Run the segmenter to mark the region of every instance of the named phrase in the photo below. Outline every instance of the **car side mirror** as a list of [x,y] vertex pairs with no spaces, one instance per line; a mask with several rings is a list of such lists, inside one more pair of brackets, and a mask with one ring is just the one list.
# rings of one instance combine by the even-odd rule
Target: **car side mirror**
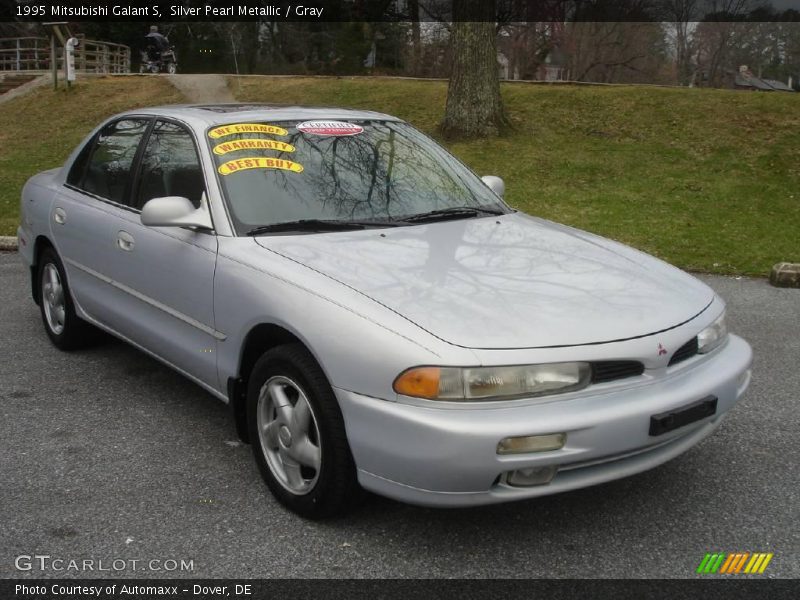
[[505,190],[505,184],[502,178],[495,176],[491,175],[486,176],[480,177],[484,184],[492,190],[495,194],[501,198],[503,198]]
[[196,208],[187,198],[179,196],[168,196],[154,198],[146,202],[142,209],[140,218],[143,225],[150,227],[195,227],[203,229],[214,229],[204,194],[200,208]]

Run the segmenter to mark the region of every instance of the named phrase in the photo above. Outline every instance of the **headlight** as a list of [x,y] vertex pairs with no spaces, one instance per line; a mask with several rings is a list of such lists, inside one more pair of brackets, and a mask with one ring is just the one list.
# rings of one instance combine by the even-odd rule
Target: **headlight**
[[728,335],[725,319],[725,312],[717,320],[708,327],[699,333],[697,337],[698,345],[698,353],[702,354],[710,352],[724,342]]
[[460,368],[427,366],[408,369],[395,378],[393,388],[398,394],[435,400],[454,401],[477,400],[500,400],[518,397],[534,397],[577,390],[587,386],[591,378],[590,364],[583,362],[534,365]]

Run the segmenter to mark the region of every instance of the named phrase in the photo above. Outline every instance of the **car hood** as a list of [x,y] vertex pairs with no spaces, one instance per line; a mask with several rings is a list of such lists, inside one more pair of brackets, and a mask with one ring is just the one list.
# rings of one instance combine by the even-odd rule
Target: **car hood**
[[263,236],[255,239],[263,247],[348,286],[397,313],[446,342],[467,348],[494,349],[527,348],[592,344],[639,337],[672,328],[695,317],[713,301],[713,291],[697,279],[661,261],[620,244],[587,233],[519,213],[495,217],[464,219],[405,227],[304,235]]

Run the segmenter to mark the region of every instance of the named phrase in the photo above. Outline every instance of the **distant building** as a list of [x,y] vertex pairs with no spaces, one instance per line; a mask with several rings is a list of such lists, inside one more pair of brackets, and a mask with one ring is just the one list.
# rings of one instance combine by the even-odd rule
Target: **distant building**
[[772,86],[775,91],[780,91],[793,92],[794,90],[790,84],[784,83],[780,81],[771,79],[763,79],[768,85]]
[[[543,62],[536,67],[534,71],[529,71],[528,77],[538,81],[568,81],[568,57],[564,51],[558,47],[554,47],[548,51]],[[497,55],[498,67],[501,79],[515,80],[524,78],[524,73],[520,74],[520,67],[518,62],[513,66],[509,57],[513,51],[509,43],[502,44]]]
[[737,73],[735,74],[733,87],[738,90],[761,91],[772,91],[793,92],[792,86],[777,80],[762,78],[755,76],[746,65],[742,65]]
[[568,58],[565,52],[557,46],[549,51],[544,61],[539,67],[537,74],[537,79],[545,81],[563,81],[569,78],[567,68]]
[[499,72],[499,77],[506,80],[511,79],[516,79],[515,74],[511,72],[510,66],[510,62],[507,56],[502,52],[498,50],[497,56],[497,60]]

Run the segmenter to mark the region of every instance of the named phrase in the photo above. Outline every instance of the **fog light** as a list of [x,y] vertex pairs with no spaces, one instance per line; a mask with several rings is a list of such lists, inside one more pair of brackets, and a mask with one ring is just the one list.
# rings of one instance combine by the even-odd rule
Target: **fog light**
[[553,478],[558,470],[558,466],[545,466],[541,467],[533,467],[509,471],[506,475],[506,483],[511,486],[518,487],[527,487],[548,484]]
[[497,454],[512,454],[549,451],[561,449],[564,445],[566,441],[566,433],[557,433],[553,434],[504,438],[497,444]]

